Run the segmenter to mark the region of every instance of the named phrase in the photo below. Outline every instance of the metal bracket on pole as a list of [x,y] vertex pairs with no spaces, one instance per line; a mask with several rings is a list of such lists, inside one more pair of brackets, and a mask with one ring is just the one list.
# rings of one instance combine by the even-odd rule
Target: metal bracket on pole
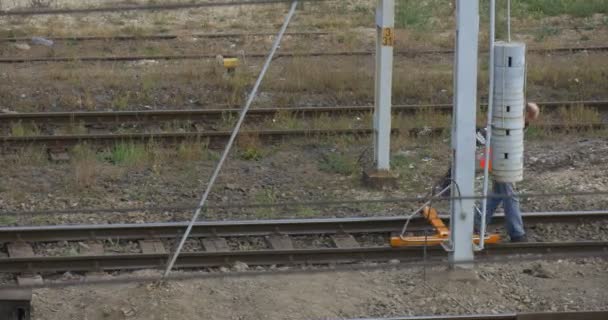
[[375,81],[375,104],[373,124],[374,132],[374,161],[375,169],[379,171],[386,171],[390,170],[390,144],[391,122],[392,73],[393,65],[393,47],[395,42],[394,25],[394,0],[377,0],[376,15],[376,22],[377,36],[376,40]]
[[[454,106],[452,130],[452,145],[453,159],[452,168],[453,184],[451,189],[453,197],[469,197],[474,196],[475,162],[475,140],[477,97],[478,42],[479,22],[479,0],[458,0],[456,8],[457,16],[456,44],[454,70]],[[456,199],[451,200],[450,246],[454,250],[449,253],[449,261],[454,264],[473,261],[474,253],[472,240],[473,234],[475,200],[471,199]]]

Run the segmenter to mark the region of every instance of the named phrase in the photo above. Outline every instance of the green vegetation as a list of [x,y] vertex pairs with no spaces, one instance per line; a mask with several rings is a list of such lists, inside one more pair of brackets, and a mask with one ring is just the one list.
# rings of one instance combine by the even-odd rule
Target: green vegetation
[[190,142],[186,141],[179,144],[177,148],[177,157],[181,160],[187,161],[208,160],[213,158],[208,147],[208,140],[203,141],[198,141]]
[[256,161],[260,160],[263,156],[263,154],[260,149],[256,147],[250,146],[251,147],[247,147],[241,152],[240,153],[240,158],[244,160],[255,161]]
[[547,16],[570,15],[576,17],[588,17],[598,13],[608,13],[608,1],[604,0],[525,0],[513,1],[513,13],[517,16],[526,16],[530,15],[543,16]]
[[559,28],[551,26],[545,25],[544,25],[537,31],[536,31],[534,35],[535,37],[535,41],[540,42],[550,37],[559,35],[561,31]]
[[12,225],[16,224],[17,220],[16,217],[12,216],[0,216],[0,225]]
[[433,25],[432,17],[443,16],[446,12],[441,12],[442,8],[449,7],[449,1],[429,0],[430,1],[409,0],[398,0],[396,3],[395,26],[397,28],[411,28],[417,30],[425,30]]
[[136,144],[132,142],[124,142],[119,144],[118,144],[111,150],[110,155],[110,161],[115,164],[130,166],[139,166],[145,164],[149,158],[149,154],[145,146],[140,144]]
[[261,159],[266,155],[263,149],[262,144],[257,134],[242,134],[237,141],[237,145],[239,149],[239,157],[244,160],[253,161],[257,161]]
[[[259,204],[276,204],[278,197],[276,191],[271,188],[269,189],[264,189],[257,191],[254,195],[254,203]],[[277,208],[271,207],[262,207],[254,209],[256,218],[271,218],[276,212]]]
[[113,97],[112,102],[112,107],[117,110],[125,110],[127,109],[129,105],[129,101],[131,96],[131,92],[130,91],[126,91]]
[[327,154],[322,157],[319,163],[319,170],[331,173],[335,173],[345,175],[352,175],[357,171],[358,167],[357,163],[354,158],[340,153],[333,152]]
[[32,136],[40,135],[40,131],[38,127],[34,124],[32,124],[22,123],[21,121],[17,121],[17,122],[11,124],[10,128],[10,132],[11,136],[17,137]]

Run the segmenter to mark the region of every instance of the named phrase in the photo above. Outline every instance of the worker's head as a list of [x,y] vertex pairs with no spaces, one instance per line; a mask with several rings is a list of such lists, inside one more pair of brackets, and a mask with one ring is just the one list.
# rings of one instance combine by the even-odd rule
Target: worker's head
[[537,104],[533,102],[529,102],[526,104],[525,113],[525,119],[526,123],[530,121],[533,121],[537,119],[540,113],[540,110]]

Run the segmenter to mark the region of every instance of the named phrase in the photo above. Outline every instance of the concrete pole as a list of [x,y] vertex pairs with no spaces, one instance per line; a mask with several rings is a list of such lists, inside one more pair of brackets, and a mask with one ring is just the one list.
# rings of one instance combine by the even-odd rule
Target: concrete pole
[[[476,129],[477,88],[478,48],[479,16],[479,0],[458,0],[456,8],[457,16],[456,44],[454,68],[454,106],[452,130],[452,146],[453,160],[452,175],[454,180],[451,188],[453,197],[466,196],[474,196]],[[454,264],[473,261],[474,251],[472,240],[475,210],[474,209],[475,203],[474,199],[454,199],[451,203],[451,224],[449,261]]]
[[377,37],[376,41],[375,82],[375,104],[373,124],[374,130],[374,161],[375,169],[379,171],[386,171],[390,170],[390,148],[391,114],[392,80],[393,58],[393,48],[395,39],[394,30],[394,0],[377,0],[376,15],[376,21]]

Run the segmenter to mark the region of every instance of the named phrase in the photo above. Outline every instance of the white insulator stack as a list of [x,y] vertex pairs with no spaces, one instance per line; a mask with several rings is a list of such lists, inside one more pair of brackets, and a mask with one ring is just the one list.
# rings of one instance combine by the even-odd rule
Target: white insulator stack
[[524,43],[502,42],[496,42],[494,52],[494,88],[491,151],[491,163],[494,180],[498,182],[517,182],[523,180],[523,167],[524,137],[523,133],[525,125],[525,100],[524,96],[525,74],[525,54],[526,48]]

